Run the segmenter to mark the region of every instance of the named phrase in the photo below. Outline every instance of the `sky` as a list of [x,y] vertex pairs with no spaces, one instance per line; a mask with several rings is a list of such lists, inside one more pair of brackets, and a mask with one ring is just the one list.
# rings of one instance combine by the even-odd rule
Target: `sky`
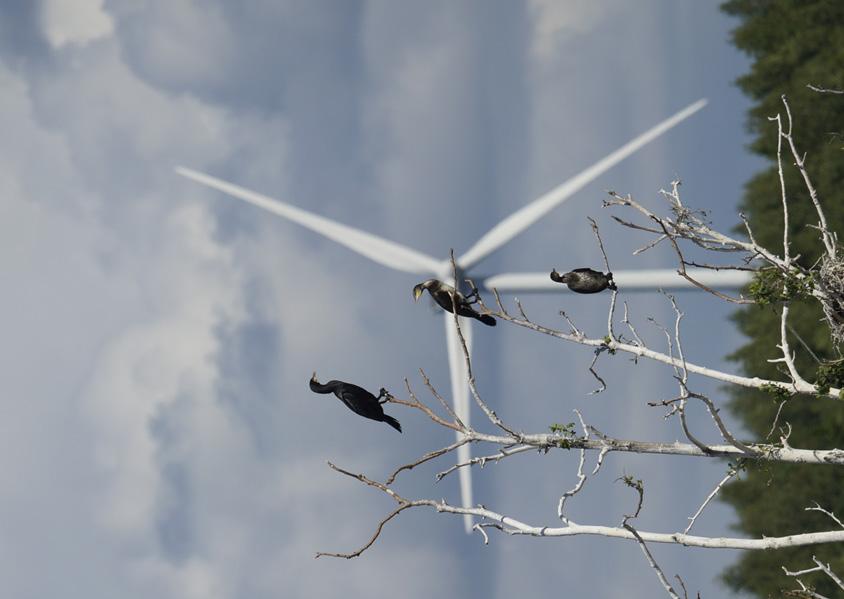
[[[261,599],[267,597],[493,597],[558,592],[584,597],[658,596],[662,591],[634,543],[598,538],[538,539],[466,536],[460,518],[413,510],[389,524],[376,545],[357,560],[312,559],[315,552],[357,549],[393,505],[385,496],[328,470],[326,461],[382,479],[395,467],[453,439],[418,414],[391,406],[405,433],[354,416],[331,397],[310,394],[310,372],[400,394],[406,376],[421,393],[420,367],[443,392],[449,387],[441,318],[431,307],[411,302],[415,276],[392,272],[294,225],[176,176],[174,165],[193,167],[438,257],[465,250],[499,220],[701,96],[711,101],[704,110],[608,172],[482,264],[482,272],[541,271],[602,264],[585,217],[599,219],[613,269],[674,266],[668,247],[633,256],[644,238],[616,226],[599,204],[609,188],[659,207],[658,191],[680,176],[685,202],[710,211],[716,226],[733,227],[743,184],[762,163],[747,153],[746,100],[732,83],[749,64],[728,42],[733,23],[711,2],[672,0],[551,2],[223,1],[14,0],[0,4],[0,231],[3,410],[0,439],[0,594],[8,597]],[[603,357],[600,367],[610,389],[592,397],[591,352],[500,323],[495,329],[475,330],[475,369],[481,393],[506,421],[525,431],[544,432],[550,423],[574,421],[572,408],[613,436],[657,440],[680,439],[679,423],[645,404],[673,396],[670,372],[661,366]],[[642,530],[680,531],[725,470],[724,464],[686,458],[611,455],[601,476],[570,504],[577,522],[618,525],[636,498],[614,479],[628,473],[646,482]],[[557,498],[575,483],[576,455],[520,456],[475,473],[475,501],[532,523],[555,525]],[[682,293],[687,359],[735,370],[723,357],[741,344],[725,306],[713,297]],[[663,569],[706,597],[729,595],[716,578],[737,553],[653,546]],[[560,294],[521,297],[532,318],[558,327],[560,308],[597,335],[605,325],[607,301]],[[396,487],[407,496],[458,499],[457,478],[433,481],[449,460],[407,474]],[[642,334],[657,347],[662,335],[646,319],[671,322],[670,305],[657,293],[627,296]],[[712,505],[696,526],[698,534],[727,535],[736,518],[725,505]],[[695,388],[724,402],[720,386],[694,379]],[[707,420],[696,414],[702,438],[717,440]]]

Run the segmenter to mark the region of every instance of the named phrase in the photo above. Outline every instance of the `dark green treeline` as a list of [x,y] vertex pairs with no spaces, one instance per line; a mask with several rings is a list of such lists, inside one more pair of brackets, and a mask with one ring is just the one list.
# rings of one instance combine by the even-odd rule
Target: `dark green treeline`
[[[732,36],[736,46],[750,55],[754,61],[750,72],[738,80],[739,87],[756,102],[749,116],[753,151],[771,160],[771,166],[748,181],[740,208],[748,216],[758,242],[773,250],[782,253],[781,195],[776,167],[776,124],[767,119],[780,113],[785,117],[781,95],[786,94],[792,111],[797,148],[806,154],[806,164],[826,212],[829,226],[844,238],[844,130],[844,95],[821,94],[806,88],[807,84],[844,90],[844,0],[733,0],[723,3],[722,9],[740,20]],[[722,497],[738,511],[737,529],[751,537],[776,536],[835,528],[835,524],[819,512],[806,512],[804,508],[818,502],[844,519],[844,471],[841,467],[825,466],[750,466],[741,479],[725,488]],[[827,545],[765,552],[747,552],[722,575],[729,586],[764,598],[788,596],[782,593],[798,586],[783,574],[781,566],[794,570],[812,567],[813,554],[844,576],[844,545]],[[803,448],[844,448],[844,401],[795,396],[785,403],[779,423],[790,422],[793,427],[790,445]],[[779,306],[774,305],[742,307],[733,317],[748,342],[731,356],[745,374],[787,381],[777,364],[768,364],[767,359],[777,357],[779,336]],[[786,178],[793,255],[800,254],[802,265],[811,268],[823,250],[816,230],[806,226],[819,222],[801,177],[786,155]],[[766,439],[782,397],[748,389],[732,389],[730,407],[756,441]],[[818,305],[810,300],[792,303],[792,326],[821,361],[835,360],[841,356],[833,348]],[[797,352],[797,366],[807,380],[816,380],[819,363],[795,337],[789,342]],[[843,592],[821,573],[801,577],[823,595],[839,598]],[[771,441],[780,440],[777,431]]]

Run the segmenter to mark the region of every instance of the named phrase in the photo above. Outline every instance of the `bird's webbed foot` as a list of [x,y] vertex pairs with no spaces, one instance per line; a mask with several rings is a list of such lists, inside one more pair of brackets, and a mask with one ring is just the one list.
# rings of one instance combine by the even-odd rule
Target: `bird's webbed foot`
[[377,397],[379,404],[383,404],[389,401],[393,398],[392,394],[383,387],[379,390],[379,394]]
[[467,305],[471,305],[479,302],[481,298],[480,299],[479,291],[477,287],[471,279],[464,280],[471,286],[471,291],[465,297]]

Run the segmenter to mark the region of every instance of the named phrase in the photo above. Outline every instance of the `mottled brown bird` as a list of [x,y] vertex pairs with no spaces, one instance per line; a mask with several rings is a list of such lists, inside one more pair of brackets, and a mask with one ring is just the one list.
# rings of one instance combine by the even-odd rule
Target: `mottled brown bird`
[[578,268],[561,275],[554,269],[550,274],[550,278],[556,282],[566,284],[570,290],[578,293],[587,294],[597,293],[608,288],[616,292],[617,288],[613,281],[611,272],[606,274],[587,268]]
[[413,296],[416,302],[426,288],[437,304],[448,312],[453,313],[452,296],[454,296],[458,315],[464,317],[473,318],[489,326],[496,326],[496,321],[491,315],[481,314],[471,307],[470,303],[466,297],[451,286],[436,279],[429,279],[413,287]]

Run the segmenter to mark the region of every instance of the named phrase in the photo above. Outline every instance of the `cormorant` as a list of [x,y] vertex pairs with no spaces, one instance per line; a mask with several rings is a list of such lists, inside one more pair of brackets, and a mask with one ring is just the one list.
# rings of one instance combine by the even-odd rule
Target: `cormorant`
[[[455,302],[458,315],[475,319],[489,326],[496,326],[496,321],[492,316],[479,313],[471,307],[469,300],[461,293],[450,286],[436,279],[429,279],[413,287],[413,295],[415,302],[419,298],[425,289],[427,289],[437,304],[448,312],[453,313],[452,300],[452,295],[455,294]],[[472,295],[477,295],[477,290],[474,290]]]
[[385,422],[401,433],[400,423],[394,418],[384,413],[382,406],[381,398],[387,396],[388,392],[384,388],[380,388],[379,397],[374,396],[366,390],[356,385],[336,380],[332,380],[324,384],[319,383],[314,372],[309,383],[310,388],[313,392],[323,394],[334,393],[349,409],[363,417],[378,421]]
[[608,288],[616,292],[617,288],[613,281],[612,272],[606,274],[587,268],[578,268],[564,274],[560,275],[555,269],[550,273],[550,277],[553,281],[566,284],[570,290],[579,293],[587,294],[596,293]]

